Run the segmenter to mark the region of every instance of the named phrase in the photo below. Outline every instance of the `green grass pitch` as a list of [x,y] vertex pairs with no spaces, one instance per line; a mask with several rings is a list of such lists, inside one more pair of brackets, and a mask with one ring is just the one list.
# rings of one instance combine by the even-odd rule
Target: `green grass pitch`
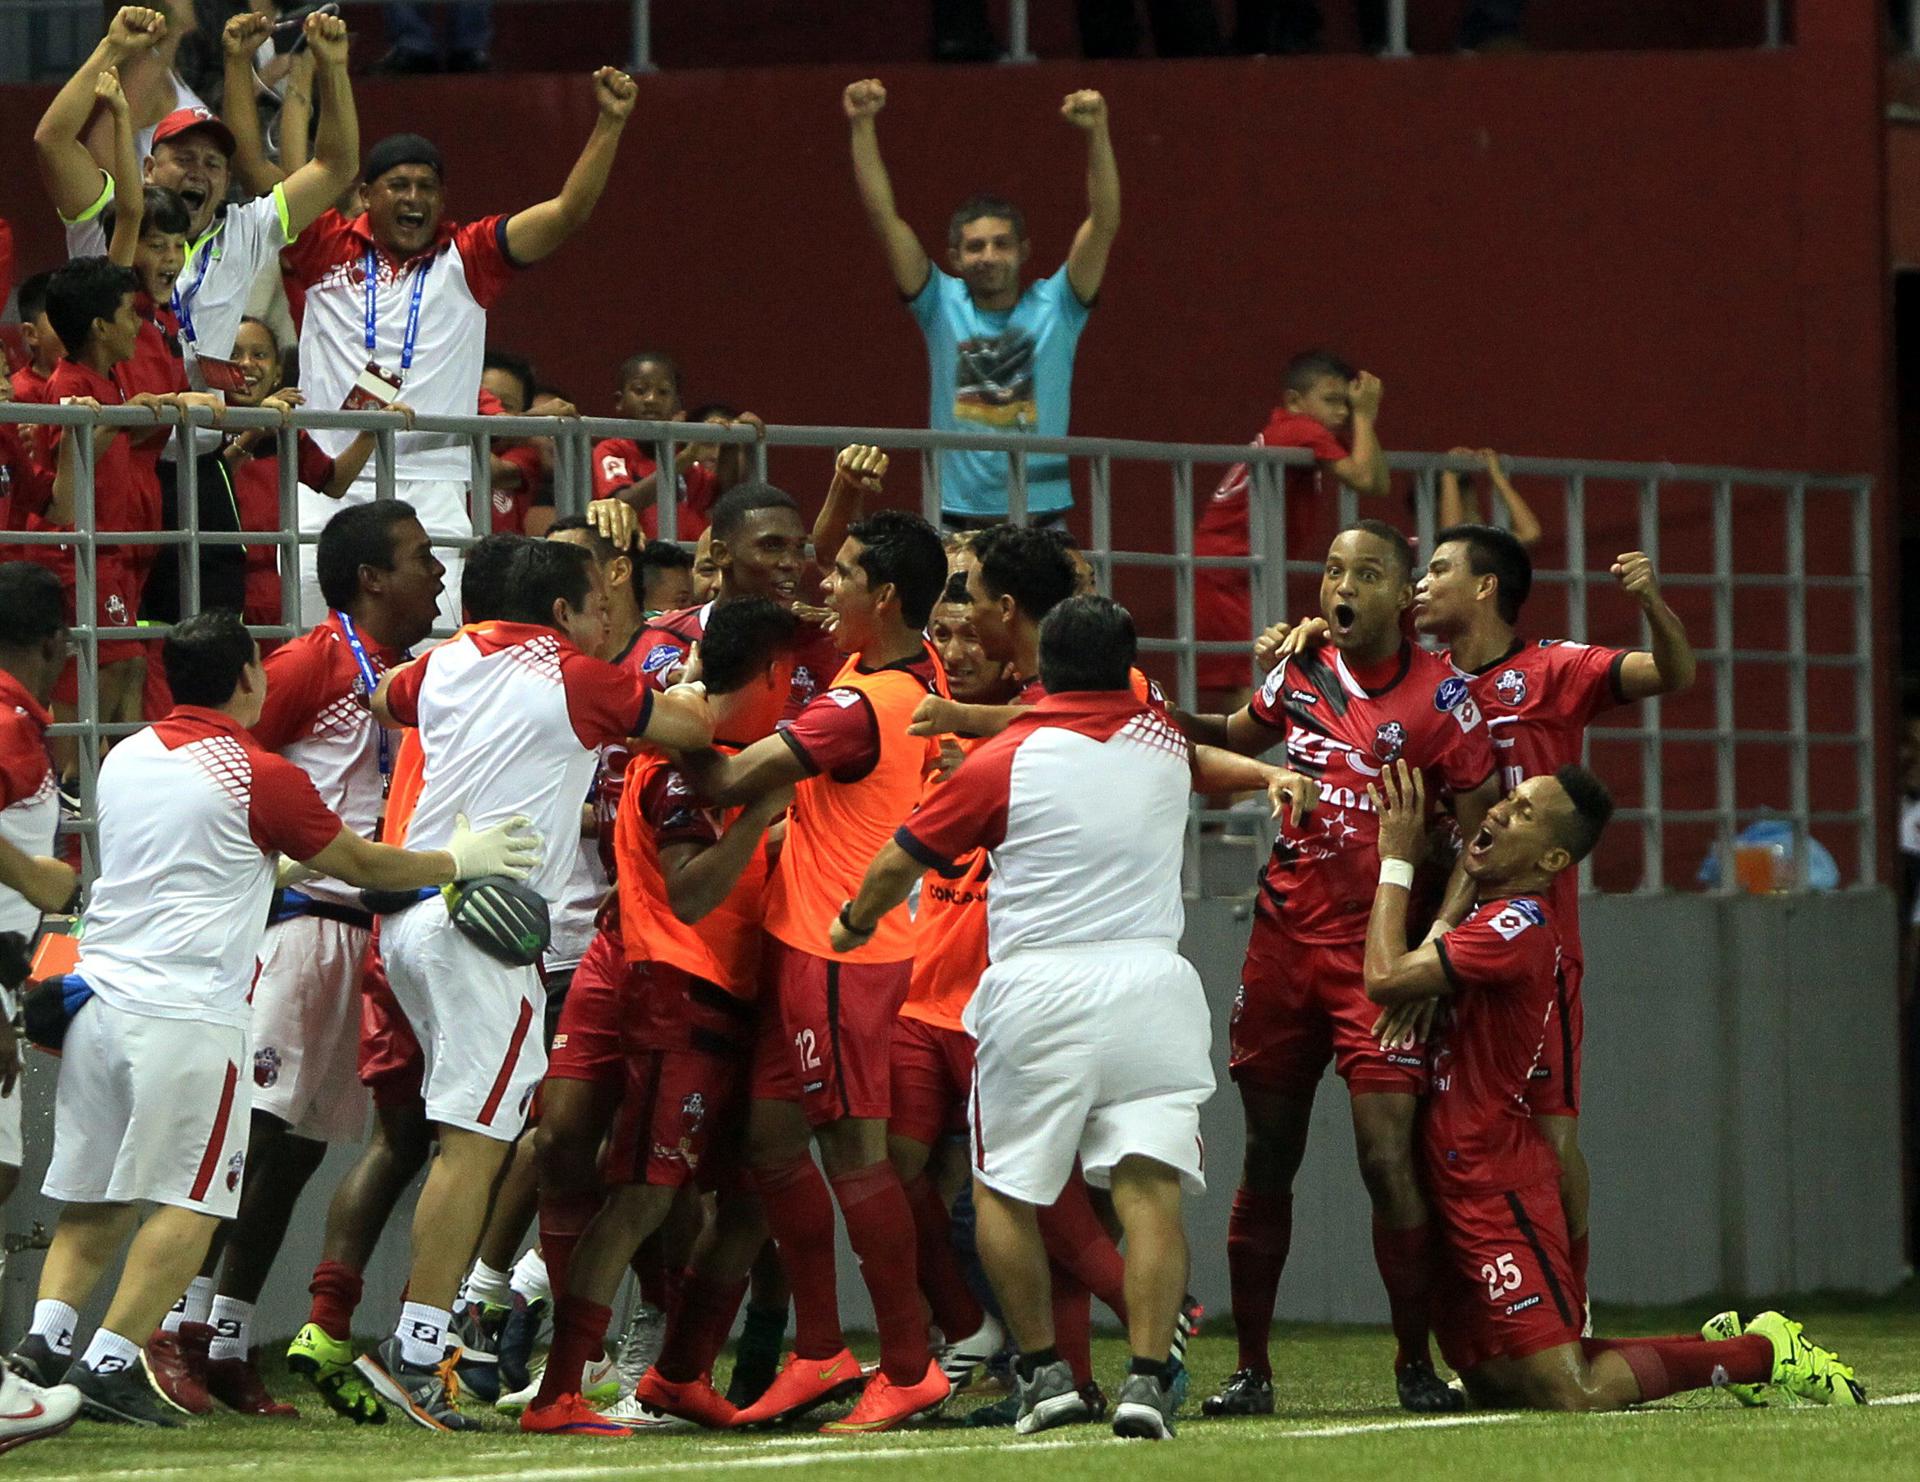
[[[775,1435],[639,1436],[627,1441],[522,1437],[503,1417],[475,1436],[430,1435],[395,1418],[382,1427],[357,1428],[334,1418],[276,1366],[269,1384],[300,1399],[302,1419],[273,1423],[223,1415],[178,1432],[138,1432],[81,1422],[71,1433],[0,1458],[0,1471],[42,1482],[246,1478],[267,1482],[399,1482],[403,1479],[609,1479],[646,1471],[679,1476],[773,1473],[875,1482],[989,1482],[1002,1478],[1045,1478],[1049,1482],[1163,1482],[1173,1467],[1188,1477],[1409,1478],[1424,1482],[1505,1482],[1509,1479],[1656,1478],[1892,1478],[1920,1476],[1920,1292],[1876,1304],[1817,1300],[1785,1306],[1815,1339],[1853,1364],[1877,1403],[1862,1411],[1833,1411],[1782,1401],[1752,1412],[1717,1394],[1606,1417],[1476,1414],[1442,1418],[1404,1416],[1392,1400],[1389,1338],[1375,1329],[1280,1326],[1273,1339],[1279,1414],[1259,1421],[1201,1421],[1197,1403],[1232,1367],[1236,1351],[1224,1323],[1215,1321],[1190,1352],[1195,1384],[1176,1440],[1163,1445],[1117,1441],[1104,1426],[1073,1427],[1030,1439],[960,1426],[956,1419],[981,1401],[962,1395],[948,1404],[949,1418],[919,1430],[858,1439],[828,1439],[805,1431]],[[1602,1312],[1602,1332],[1684,1331],[1715,1309],[1707,1303],[1694,1310]],[[1107,1337],[1097,1344],[1096,1369],[1111,1393],[1124,1366],[1123,1345]]]

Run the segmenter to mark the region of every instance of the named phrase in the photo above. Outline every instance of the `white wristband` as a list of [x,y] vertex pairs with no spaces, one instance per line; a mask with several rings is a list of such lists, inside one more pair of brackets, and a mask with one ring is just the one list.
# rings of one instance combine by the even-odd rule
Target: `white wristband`
[[1381,884],[1396,885],[1410,891],[1414,880],[1415,872],[1413,864],[1409,861],[1398,859],[1382,859],[1380,863],[1379,880]]

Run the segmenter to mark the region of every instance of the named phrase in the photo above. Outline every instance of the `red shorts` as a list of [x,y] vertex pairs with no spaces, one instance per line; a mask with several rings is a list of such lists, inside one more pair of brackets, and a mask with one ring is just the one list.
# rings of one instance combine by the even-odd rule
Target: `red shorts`
[[424,1056],[411,1027],[392,992],[378,948],[378,929],[376,925],[361,979],[361,1022],[357,1078],[372,1091],[375,1107],[384,1110],[422,1103]]
[[[1199,568],[1194,573],[1194,633],[1199,641],[1228,641],[1244,645],[1241,653],[1203,653],[1196,658],[1196,682],[1201,690],[1246,690],[1253,682],[1252,655],[1252,606],[1248,580],[1244,572],[1217,568]],[[1244,541],[1239,552],[1205,551],[1197,554],[1245,554]]]
[[963,1030],[939,1026],[903,1014],[895,1020],[892,1043],[890,1133],[931,1147],[945,1134],[965,1133],[975,1057],[975,1041]]
[[[119,639],[105,636],[112,629],[135,631],[144,579],[119,551],[100,550],[96,559],[96,608],[91,617],[77,613],[77,587],[70,554],[65,568],[56,571],[61,581],[67,611],[75,616],[76,623],[89,621],[100,630],[98,641],[99,662],[103,665],[149,654],[149,645],[135,638]],[[77,663],[69,662],[56,683],[54,698],[65,704],[77,704]],[[158,645],[153,645],[152,656],[158,662]]]
[[817,957],[769,937],[762,970],[769,989],[762,1006],[762,1029],[754,1059],[753,1094],[756,1098],[798,1101],[814,1127],[849,1117],[887,1119],[891,1111],[890,1068],[893,1027],[908,990],[912,962],[852,963]]
[[709,1151],[736,1144],[750,1054],[752,1005],[727,994],[725,990],[664,964],[632,964],[634,995],[646,1001],[649,1012],[630,1016],[624,1044],[625,1093],[608,1141],[603,1170],[607,1182],[678,1187],[707,1172]]
[[1573,1273],[1557,1181],[1547,1180],[1519,1190],[1459,1196],[1429,1192],[1441,1267],[1435,1289],[1434,1328],[1444,1359],[1460,1373],[1495,1358],[1519,1359],[1579,1340],[1584,1320],[1583,1303]]
[[623,945],[617,936],[601,930],[595,935],[574,972],[552,1041],[546,1075],[551,1078],[618,1084],[625,1074],[621,1035],[622,1020],[633,1010]]
[[1536,1116],[1578,1118],[1579,1112],[1580,1079],[1584,1020],[1582,993],[1583,963],[1579,957],[1562,955],[1562,979],[1556,1000],[1554,1021],[1550,1024],[1524,1098],[1530,1112]]
[[1363,980],[1364,943],[1309,944],[1296,941],[1264,917],[1256,917],[1230,1023],[1230,1073],[1235,1081],[1256,1089],[1300,1099],[1310,1099],[1330,1059],[1352,1095],[1378,1093],[1423,1094],[1427,1087],[1427,1059],[1424,1045],[1406,1051],[1383,1052],[1372,1029],[1382,1010],[1366,996]]

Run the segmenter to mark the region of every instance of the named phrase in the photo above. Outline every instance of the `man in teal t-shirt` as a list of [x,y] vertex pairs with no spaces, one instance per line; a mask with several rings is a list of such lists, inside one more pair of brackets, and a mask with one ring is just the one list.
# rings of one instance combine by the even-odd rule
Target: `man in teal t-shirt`
[[[1031,250],[1019,208],[995,196],[975,195],[954,212],[948,234],[949,273],[936,269],[910,226],[898,214],[878,143],[875,117],[887,100],[883,85],[872,78],[851,84],[844,93],[857,187],[895,279],[925,337],[929,355],[930,425],[938,431],[1067,435],[1075,348],[1099,289],[1119,222],[1119,181],[1103,97],[1085,90],[1067,96],[1061,114],[1088,135],[1089,211],[1060,270],[1023,289],[1019,278]],[[955,528],[980,528],[1007,518],[1011,459],[1001,452],[949,451],[938,456],[943,523]],[[1025,463],[1027,506],[1034,523],[1059,523],[1072,502],[1066,458],[1036,456]]]

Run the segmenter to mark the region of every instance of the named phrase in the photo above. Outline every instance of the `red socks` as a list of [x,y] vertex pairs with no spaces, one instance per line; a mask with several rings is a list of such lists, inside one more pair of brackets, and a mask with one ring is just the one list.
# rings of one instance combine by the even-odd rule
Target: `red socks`
[[[792,1291],[795,1310],[795,1353],[801,1358],[831,1358],[846,1347],[837,1307],[833,1203],[819,1170],[810,1156],[804,1155],[788,1164],[751,1169],[754,1187],[761,1196],[768,1225]],[[901,1212],[901,1229],[909,1243],[912,1238],[910,1210]]]
[[351,1337],[351,1318],[363,1295],[363,1279],[359,1271],[342,1263],[322,1260],[315,1268],[308,1291],[314,1296],[308,1319],[336,1341],[345,1341]]
[[1766,1384],[1772,1379],[1774,1353],[1771,1341],[1763,1335],[1752,1334],[1728,1340],[1704,1341],[1690,1335],[1664,1339],[1582,1340],[1583,1351],[1589,1359],[1601,1352],[1614,1351],[1632,1372],[1643,1402],[1658,1400],[1675,1393],[1733,1383]]
[[1290,1251],[1293,1207],[1292,1190],[1260,1191],[1243,1185],[1236,1191],[1231,1211],[1227,1246],[1232,1311],[1240,1353],[1236,1366],[1268,1377],[1271,1373],[1268,1346],[1280,1279]]
[[931,1357],[918,1280],[913,1212],[900,1180],[890,1161],[884,1159],[830,1180],[873,1305],[880,1342],[882,1372],[895,1384],[916,1384],[925,1378]]
[[551,1290],[556,1300],[569,1291],[568,1280],[571,1255],[586,1227],[603,1203],[603,1194],[597,1189],[589,1192],[568,1194],[540,1194],[538,1225],[540,1251],[547,1268]]
[[565,1395],[580,1393],[584,1367],[601,1349],[611,1318],[611,1308],[571,1295],[559,1297],[556,1309],[555,1332],[546,1368],[534,1403],[535,1407],[547,1406]]
[[982,1308],[967,1284],[951,1242],[948,1212],[931,1180],[923,1173],[904,1186],[914,1219],[919,1284],[934,1318],[950,1343],[973,1336],[983,1322]]
[[1076,1386],[1091,1382],[1091,1341],[1092,1319],[1090,1291],[1070,1271],[1056,1261],[1051,1264],[1051,1306],[1055,1351],[1069,1364]]
[[1376,1220],[1373,1226],[1373,1242],[1376,1261],[1388,1296],[1391,1322],[1397,1345],[1395,1364],[1396,1372],[1414,1362],[1431,1362],[1429,1340],[1432,1270],[1430,1259],[1429,1227],[1425,1224],[1406,1230],[1390,1230]]
[[1078,1283],[1100,1299],[1124,1325],[1127,1319],[1124,1292],[1124,1261],[1091,1202],[1084,1180],[1077,1166],[1054,1205],[1037,1211],[1037,1224],[1050,1260],[1069,1271]]
[[743,1278],[732,1282],[712,1281],[689,1269],[678,1284],[666,1327],[662,1348],[655,1365],[662,1379],[675,1384],[691,1382],[710,1372],[730,1331],[748,1282]]

